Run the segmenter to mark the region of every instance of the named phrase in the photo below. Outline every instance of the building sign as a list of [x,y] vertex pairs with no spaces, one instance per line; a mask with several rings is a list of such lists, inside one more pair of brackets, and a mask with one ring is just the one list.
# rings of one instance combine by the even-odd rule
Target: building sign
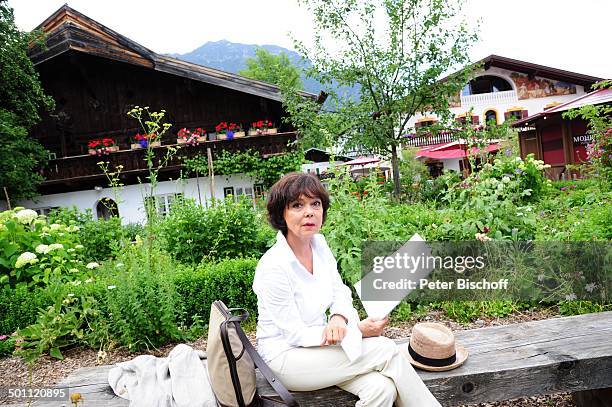
[[593,143],[593,139],[592,135],[588,134],[584,134],[582,135],[577,135],[573,136],[573,144],[576,145],[585,145]]

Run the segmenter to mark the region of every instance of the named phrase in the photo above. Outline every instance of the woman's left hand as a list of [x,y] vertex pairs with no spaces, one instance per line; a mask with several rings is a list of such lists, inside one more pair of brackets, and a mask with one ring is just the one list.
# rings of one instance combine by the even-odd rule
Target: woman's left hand
[[347,327],[346,320],[342,316],[338,315],[334,315],[329,321],[326,327],[323,332],[323,339],[321,345],[324,346],[337,344],[342,341],[346,334]]

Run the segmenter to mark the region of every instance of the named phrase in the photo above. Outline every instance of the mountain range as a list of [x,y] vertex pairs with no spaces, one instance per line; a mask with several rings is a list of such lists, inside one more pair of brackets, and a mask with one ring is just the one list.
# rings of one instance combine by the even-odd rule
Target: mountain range
[[[292,50],[275,45],[260,45],[235,43],[225,40],[208,42],[192,51],[184,54],[169,54],[169,56],[190,62],[209,67],[232,73],[236,73],[246,68],[246,59],[255,57],[255,51],[257,47],[261,47],[273,54],[277,55],[284,52],[293,64],[303,69],[311,65],[310,61],[303,59],[300,54]],[[319,94],[324,87],[317,80],[307,77],[302,73],[302,81],[305,91],[315,94]],[[348,89],[342,88],[342,91],[356,97],[357,93],[356,89]],[[340,89],[336,86],[332,86],[337,90]]]

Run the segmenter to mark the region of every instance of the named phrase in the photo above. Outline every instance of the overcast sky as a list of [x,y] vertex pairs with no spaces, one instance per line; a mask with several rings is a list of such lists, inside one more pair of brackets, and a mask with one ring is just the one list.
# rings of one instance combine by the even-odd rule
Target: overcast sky
[[[69,0],[68,5],[123,35],[158,53],[187,53],[209,41],[226,40],[250,44],[273,44],[293,48],[288,32],[293,32],[297,38],[306,40],[312,37],[312,27],[308,14],[299,8],[295,0],[148,0]],[[480,39],[469,54],[474,61],[491,54],[495,54],[585,74],[612,79],[612,0],[468,0],[464,13],[474,19],[481,18]],[[67,0],[8,0],[14,9],[17,26],[24,30],[32,30]]]

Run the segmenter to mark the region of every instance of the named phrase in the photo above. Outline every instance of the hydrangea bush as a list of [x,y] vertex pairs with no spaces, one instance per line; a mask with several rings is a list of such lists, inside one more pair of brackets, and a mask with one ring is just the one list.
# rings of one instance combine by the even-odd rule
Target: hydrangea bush
[[65,225],[61,223],[49,223],[46,217],[38,215],[35,211],[19,207],[12,210],[0,212],[0,284],[9,284],[13,286],[17,284],[47,284],[52,275],[63,280],[71,280],[73,276],[86,269],[82,254],[84,247],[80,243],[78,236],[79,227],[74,225]]
[[540,160],[536,160],[532,153],[524,159],[500,153],[493,163],[485,163],[480,171],[472,174],[462,182],[457,184],[448,192],[447,201],[462,206],[479,206],[486,203],[495,206],[495,202],[509,201],[517,205],[524,204],[538,200],[551,185],[551,181],[544,176],[544,170],[551,167]]

